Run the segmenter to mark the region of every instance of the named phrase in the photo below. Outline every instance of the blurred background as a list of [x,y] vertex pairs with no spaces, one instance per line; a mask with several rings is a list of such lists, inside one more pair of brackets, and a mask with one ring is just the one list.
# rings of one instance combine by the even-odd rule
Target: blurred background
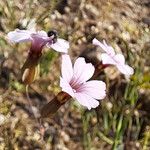
[[[72,0],[0,0],[0,150],[76,150],[101,150],[105,149],[108,150],[112,149],[117,150],[146,150],[150,149],[150,53],[150,0]],[[17,28],[22,29],[30,29],[34,28],[47,31],[54,29],[58,31],[59,37],[66,39],[70,42],[70,46],[69,53],[73,61],[78,57],[82,56],[95,65],[99,61],[98,56],[99,50],[90,43],[95,36],[100,40],[104,39],[118,51],[125,55],[127,63],[134,68],[135,72],[130,81],[124,76],[119,73],[116,68],[112,67],[105,70],[98,77],[98,79],[105,81],[107,85],[107,97],[101,101],[99,107],[90,111],[79,105],[76,101],[72,100],[68,102],[58,110],[55,116],[43,120],[43,125],[45,129],[45,133],[42,140],[40,134],[38,125],[33,115],[26,96],[24,85],[20,83],[21,73],[21,68],[27,56],[30,43],[10,44],[6,36],[8,32]],[[52,50],[45,48],[40,63],[40,75],[37,79],[31,86],[29,90],[29,96],[31,97],[33,108],[37,115],[42,106],[52,99],[60,90],[59,84],[60,68],[61,61],[60,54]]]

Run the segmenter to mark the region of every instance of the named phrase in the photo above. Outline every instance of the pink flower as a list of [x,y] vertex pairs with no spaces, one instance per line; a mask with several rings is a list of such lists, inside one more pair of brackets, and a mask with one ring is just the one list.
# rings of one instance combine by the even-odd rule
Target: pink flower
[[80,57],[75,61],[74,66],[72,66],[71,60],[69,56],[70,55],[64,54],[66,55],[62,55],[62,66],[61,68],[62,76],[60,79],[60,85],[63,91],[67,93],[78,101],[81,105],[85,106],[89,109],[97,107],[99,104],[98,99],[102,99],[104,98],[106,94],[105,89],[106,91],[106,86],[104,82],[102,81],[95,80],[87,81],[88,80],[93,76],[95,70],[94,66],[90,63],[86,63],[84,58]]
[[102,43],[95,38],[94,38],[92,42],[93,42],[93,44],[101,47],[101,48],[106,52],[101,54],[102,63],[105,64],[111,64],[116,66],[120,72],[126,75],[132,75],[134,72],[133,68],[126,64],[125,63],[125,59],[123,55],[121,54],[116,54],[113,48],[106,43],[104,39],[103,42],[104,43]]
[[30,41],[32,43],[31,46],[30,51],[39,53],[43,50],[42,49],[45,45],[50,48],[52,48],[57,51],[60,52],[67,53],[69,48],[69,44],[66,40],[58,38],[55,42],[54,38],[55,39],[54,35],[48,36],[46,32],[42,30],[43,31],[36,31],[38,32],[27,30],[22,30],[16,29],[16,30],[9,32],[8,35],[7,34],[9,40],[16,43]]

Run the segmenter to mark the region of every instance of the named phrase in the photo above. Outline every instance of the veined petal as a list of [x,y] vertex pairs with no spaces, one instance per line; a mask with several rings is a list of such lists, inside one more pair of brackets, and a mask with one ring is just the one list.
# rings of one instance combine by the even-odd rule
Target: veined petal
[[69,42],[63,39],[58,38],[56,43],[49,45],[48,46],[59,52],[68,53],[69,46]]
[[8,38],[10,41],[18,43],[18,42],[22,42],[31,41],[32,40],[31,35],[32,34],[35,32],[27,30],[21,30],[17,29],[14,31],[12,31],[7,34]]
[[128,65],[124,64],[123,65],[121,64],[122,65],[117,65],[118,70],[122,73],[126,75],[132,75],[134,72],[133,68]]
[[90,110],[92,108],[96,108],[99,104],[99,102],[95,99],[84,93],[75,93],[75,97],[78,102],[82,105],[86,107]]
[[75,61],[74,67],[73,80],[73,81],[75,84],[79,84],[83,83],[88,80],[93,76],[95,70],[94,66],[90,63],[86,63],[84,58],[80,57]]
[[63,79],[64,79],[69,83],[72,78],[73,74],[73,69],[71,61],[70,56],[66,54],[63,54],[62,57],[62,62],[61,71]]
[[61,90],[67,93],[74,98],[74,93],[72,88],[66,80],[62,78],[60,78],[60,87],[63,89]]
[[114,58],[118,65],[119,64],[125,64],[125,59],[123,55],[121,54],[116,54]]
[[102,63],[105,64],[109,64],[116,65],[116,61],[114,61],[113,57],[112,57],[106,53],[102,53],[104,54],[101,54]]
[[78,90],[78,91],[86,94],[96,99],[103,99],[106,95],[106,84],[102,81],[94,80],[92,80],[87,82],[83,84],[82,84]]

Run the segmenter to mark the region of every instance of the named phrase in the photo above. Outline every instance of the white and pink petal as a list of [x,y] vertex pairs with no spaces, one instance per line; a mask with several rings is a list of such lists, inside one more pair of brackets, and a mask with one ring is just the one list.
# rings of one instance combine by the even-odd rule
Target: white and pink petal
[[49,44],[46,46],[50,47],[56,51],[64,53],[68,53],[69,46],[69,42],[63,39],[58,38],[56,43],[52,44]]
[[102,43],[95,38],[94,38],[92,42],[93,44],[99,46],[109,55],[114,56],[115,54],[115,53],[114,49],[110,46],[109,47],[104,39],[103,42],[104,43]]
[[80,84],[83,83],[88,80],[93,76],[95,70],[94,66],[90,63],[86,63],[84,58],[80,57],[75,61],[74,67],[73,82],[76,82],[76,84]]
[[124,64],[125,65],[120,64],[122,65],[117,65],[118,70],[122,73],[126,75],[132,75],[134,73],[134,69],[128,65]]
[[47,33],[43,30],[39,31],[36,33],[41,37],[48,37]]
[[71,60],[69,55],[65,54],[62,55],[62,60],[61,71],[63,79],[64,79],[69,83],[71,81],[73,74],[73,69]]
[[13,31],[12,31],[7,34],[8,39],[12,42],[18,43],[21,42],[31,41],[32,39],[31,35],[35,32],[27,30],[21,30],[17,29]]
[[92,40],[92,44],[98,46],[100,46],[104,51],[108,51],[107,50],[104,44],[99,41],[95,38]]
[[115,60],[117,64],[123,64],[124,66],[125,62],[125,59],[123,55],[121,54],[116,54],[114,58],[114,60]]
[[60,79],[60,87],[63,89],[61,90],[67,93],[74,98],[75,97],[72,87],[70,85],[65,79],[61,78]]
[[101,56],[102,62],[103,64],[107,64],[116,65],[116,61],[112,58],[114,57],[112,57],[106,53],[102,53]]
[[105,48],[105,52],[109,55],[113,57],[115,54],[114,48],[108,45],[104,39],[103,41]]
[[84,93],[75,93],[75,97],[76,99],[81,105],[86,107],[90,110],[92,108],[96,108],[99,104],[99,102],[95,99]]
[[102,81],[94,80],[92,80],[87,82],[83,84],[82,84],[78,90],[78,91],[86,94],[96,99],[104,99],[106,95],[106,84]]

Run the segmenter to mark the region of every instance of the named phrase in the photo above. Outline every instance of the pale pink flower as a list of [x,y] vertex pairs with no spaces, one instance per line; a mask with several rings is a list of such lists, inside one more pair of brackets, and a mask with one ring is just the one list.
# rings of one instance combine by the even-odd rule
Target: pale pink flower
[[96,100],[102,99],[105,97],[106,93],[106,86],[104,82],[102,81],[94,80],[88,81],[93,75],[95,70],[94,66],[90,63],[86,63],[84,58],[80,57],[75,61],[74,66],[72,66],[71,60],[69,56],[70,55],[64,54],[66,55],[62,55],[62,63],[61,70],[62,76],[60,79],[60,85],[63,91],[67,93],[74,98],[82,105],[87,107],[88,109],[95,108],[99,105],[99,102]]
[[66,40],[59,38],[58,38],[56,42],[54,39],[54,35],[53,35],[49,37],[45,31],[41,30],[42,31],[37,31],[23,30],[15,29],[17,30],[12,31],[7,34],[8,38],[11,42],[15,42],[16,43],[29,41],[31,42],[31,46],[30,51],[37,52],[37,53],[41,52],[44,46],[46,46],[50,48],[52,48],[57,51],[60,52],[67,53],[69,48],[69,44]]
[[103,42],[104,43],[102,43],[95,38],[94,38],[92,42],[93,42],[93,44],[101,47],[101,48],[106,52],[101,54],[102,63],[105,64],[111,64],[116,66],[120,72],[126,75],[132,75],[134,72],[133,68],[126,64],[125,63],[125,59],[123,55],[121,54],[116,54],[113,48],[114,47],[112,47],[108,45],[107,44],[104,39]]

